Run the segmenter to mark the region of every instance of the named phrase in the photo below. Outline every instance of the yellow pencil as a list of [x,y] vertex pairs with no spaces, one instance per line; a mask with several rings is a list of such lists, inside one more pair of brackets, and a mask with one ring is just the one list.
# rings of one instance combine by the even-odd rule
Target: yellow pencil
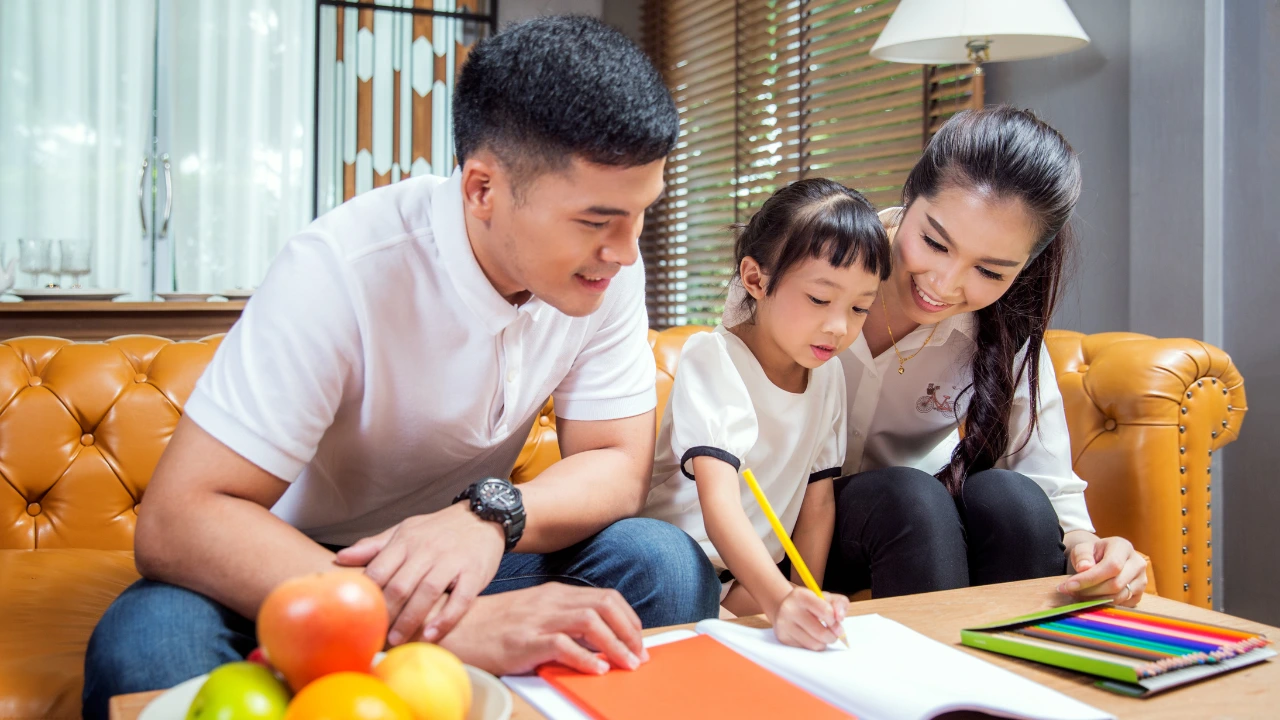
[[[819,599],[826,600],[822,592],[777,516],[750,469],[744,469],[742,474],[747,484],[770,523],[792,564],[808,589],[815,593]],[[841,626],[839,638],[848,649],[849,645],[846,634]]]

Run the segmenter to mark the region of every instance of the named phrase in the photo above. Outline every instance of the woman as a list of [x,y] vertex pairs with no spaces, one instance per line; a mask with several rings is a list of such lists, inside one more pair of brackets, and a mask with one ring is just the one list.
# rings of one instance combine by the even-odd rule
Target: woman
[[827,574],[827,589],[850,593],[869,587],[876,598],[1075,572],[1058,589],[1080,598],[1111,597],[1124,606],[1137,604],[1146,586],[1145,561],[1126,539],[1094,536],[1083,494],[1085,483],[1074,474],[1062,400],[1043,339],[1062,286],[1064,267],[1074,243],[1069,221],[1081,187],[1079,160],[1062,135],[1027,111],[994,107],[958,114],[939,130],[904,183],[903,206],[880,213],[892,236],[892,272],[871,309],[861,337],[842,355],[849,403],[845,477],[836,483],[837,521]]

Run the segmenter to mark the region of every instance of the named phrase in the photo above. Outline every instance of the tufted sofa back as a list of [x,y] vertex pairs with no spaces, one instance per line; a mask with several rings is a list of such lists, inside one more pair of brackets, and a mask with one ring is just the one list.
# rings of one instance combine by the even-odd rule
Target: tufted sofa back
[[125,336],[102,343],[75,343],[54,338],[28,337],[0,343],[0,549],[65,549],[132,550],[137,509],[158,460],[179,419],[181,410],[220,339],[176,343],[150,336]]

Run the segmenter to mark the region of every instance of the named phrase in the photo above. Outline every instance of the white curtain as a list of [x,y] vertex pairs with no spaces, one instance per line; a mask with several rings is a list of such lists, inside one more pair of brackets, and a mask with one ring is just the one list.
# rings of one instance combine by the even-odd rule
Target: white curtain
[[174,193],[170,236],[176,240],[176,283],[178,291],[216,293],[225,289],[255,287],[284,242],[312,219],[314,0],[185,0],[173,3],[173,25],[161,40],[160,63],[168,63],[168,145],[173,167]]
[[[137,200],[138,174],[151,134],[155,5],[153,0],[4,0],[0,5],[0,252],[7,260],[17,256],[17,238],[89,238],[94,241],[93,272],[81,283],[87,287],[119,288],[136,293],[146,290],[140,270],[145,244]],[[32,278],[19,274],[18,287],[32,286]]]
[[[17,257],[17,237],[94,238],[93,271],[83,286],[130,290],[132,299],[150,299],[152,237],[143,231],[137,198],[139,169],[155,138],[156,157],[168,154],[172,169],[172,213],[168,233],[178,247],[174,261],[158,260],[156,291],[168,291],[174,275],[178,291],[212,293],[256,286],[283,243],[311,219],[314,0],[9,0],[7,0],[0,0],[0,249],[6,258]],[[166,182],[157,170],[155,225],[162,224]],[[32,284],[22,275],[19,286]]]

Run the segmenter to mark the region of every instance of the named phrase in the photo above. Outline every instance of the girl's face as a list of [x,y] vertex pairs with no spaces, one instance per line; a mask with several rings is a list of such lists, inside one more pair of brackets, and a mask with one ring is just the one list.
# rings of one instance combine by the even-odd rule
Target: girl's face
[[947,187],[933,198],[917,197],[902,219],[893,240],[892,273],[884,289],[888,306],[898,305],[911,321],[920,325],[930,325],[961,313],[977,311],[994,303],[1007,291],[1018,274],[1027,265],[1036,236],[1036,228],[1032,216],[1021,201],[989,198],[975,192]]
[[871,304],[874,300],[880,284],[879,275],[866,271],[858,261],[845,268],[834,268],[826,259],[808,258],[792,266],[783,276],[771,295],[764,292],[768,279],[763,277],[754,259],[745,257],[741,270],[744,287],[757,300],[756,325],[782,352],[803,368],[814,369],[848,347],[859,334]]

